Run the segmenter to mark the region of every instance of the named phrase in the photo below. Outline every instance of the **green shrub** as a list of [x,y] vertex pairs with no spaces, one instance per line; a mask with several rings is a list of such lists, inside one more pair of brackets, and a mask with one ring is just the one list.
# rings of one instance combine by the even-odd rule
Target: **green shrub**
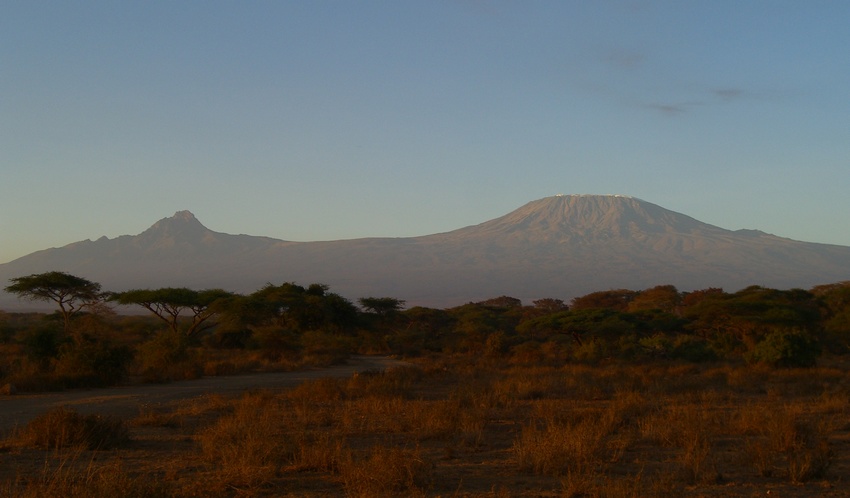
[[787,330],[783,329],[769,333],[745,356],[750,363],[761,363],[779,367],[810,367],[814,366],[821,352],[819,344],[806,332],[799,330]]
[[21,341],[25,353],[29,359],[39,364],[45,369],[49,364],[50,360],[55,359],[59,356],[61,346],[67,341],[63,336],[61,328],[58,324],[46,324],[26,331],[22,334]]
[[581,343],[574,348],[572,353],[575,360],[593,364],[609,356],[608,346],[603,339],[593,337]]
[[641,349],[641,344],[637,335],[632,333],[633,334],[625,334],[619,337],[616,341],[615,349],[614,353],[618,358],[626,360],[632,360],[639,356]]
[[485,341],[484,350],[484,356],[492,358],[499,358],[504,355],[508,348],[508,344],[507,337],[504,332],[498,331],[497,332],[490,334]]
[[69,387],[98,387],[112,385],[119,383],[127,378],[128,367],[134,355],[128,346],[115,346],[105,340],[90,340],[79,344],[69,344],[65,346],[56,364],[55,374],[65,378]]
[[642,338],[638,341],[645,355],[652,357],[668,357],[673,349],[673,345],[671,340],[665,335],[660,333],[647,337]]
[[707,341],[691,336],[685,335],[681,335],[674,340],[672,346],[671,357],[684,360],[691,362],[698,362],[713,361],[718,359],[718,355],[711,347]]
[[538,341],[530,340],[513,346],[510,350],[511,358],[511,362],[517,364],[533,364],[542,362],[544,358],[543,352],[541,350],[541,345]]

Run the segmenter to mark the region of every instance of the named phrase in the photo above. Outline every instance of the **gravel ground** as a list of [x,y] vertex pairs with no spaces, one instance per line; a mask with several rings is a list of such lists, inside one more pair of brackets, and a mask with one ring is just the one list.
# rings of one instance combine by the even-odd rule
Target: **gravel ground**
[[56,407],[67,406],[83,414],[112,415],[122,417],[132,417],[139,414],[140,407],[147,406],[152,407],[166,405],[209,394],[236,395],[248,389],[285,389],[294,387],[306,381],[327,377],[348,377],[357,372],[368,370],[381,370],[396,366],[410,364],[387,357],[354,356],[344,365],[293,372],[250,374],[219,377],[211,377],[165,384],[151,384],[99,389],[76,390],[43,394],[25,394],[0,397],[0,436],[6,437],[17,427],[22,427],[35,417]]

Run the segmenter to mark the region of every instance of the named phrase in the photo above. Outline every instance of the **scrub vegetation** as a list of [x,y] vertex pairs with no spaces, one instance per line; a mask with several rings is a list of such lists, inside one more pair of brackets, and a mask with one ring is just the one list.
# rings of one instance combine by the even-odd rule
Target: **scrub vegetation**
[[[410,366],[364,372],[345,379],[323,378],[285,391],[253,390],[236,397],[208,396],[171,405],[141,407],[136,417],[79,414],[71,407],[52,410],[11,432],[0,443],[0,495],[14,497],[47,496],[227,497],[256,496],[755,496],[770,492],[782,496],[842,496],[850,474],[850,283],[837,283],[802,291],[751,287],[731,294],[716,288],[684,293],[671,286],[597,292],[565,302],[551,297],[527,305],[507,296],[448,309],[404,308],[404,301],[385,297],[363,298],[355,305],[322,285],[270,285],[250,295],[171,289],[132,293],[162,300],[140,305],[152,315],[117,315],[105,306],[122,295],[107,293],[66,322],[63,315],[0,313],[1,382],[8,394],[75,387],[160,382],[204,376],[286,370],[344,362],[350,354],[395,354]],[[155,312],[180,307],[176,321]]]

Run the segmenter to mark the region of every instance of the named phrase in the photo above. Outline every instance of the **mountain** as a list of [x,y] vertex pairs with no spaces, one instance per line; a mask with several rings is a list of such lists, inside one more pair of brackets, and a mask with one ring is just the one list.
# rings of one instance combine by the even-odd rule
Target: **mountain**
[[[251,292],[270,282],[324,283],[350,299],[369,296],[390,296],[407,300],[409,305],[450,306],[507,294],[528,301],[543,297],[567,299],[594,291],[615,288],[641,289],[671,283],[683,291],[717,286],[732,291],[751,285],[786,288],[811,286],[850,279],[850,247],[801,242],[753,230],[730,231],[628,196],[564,195],[535,200],[499,218],[449,232],[408,238],[374,238],[313,242],[293,242],[264,237],[225,234],[209,230],[186,210],[161,220],[140,234],[84,241],[36,252],[0,266],[0,281],[5,285],[9,278],[54,270],[66,271],[101,283],[106,290],[176,286],[203,288],[219,287],[239,292]],[[0,308],[21,307],[10,295],[0,295]]]

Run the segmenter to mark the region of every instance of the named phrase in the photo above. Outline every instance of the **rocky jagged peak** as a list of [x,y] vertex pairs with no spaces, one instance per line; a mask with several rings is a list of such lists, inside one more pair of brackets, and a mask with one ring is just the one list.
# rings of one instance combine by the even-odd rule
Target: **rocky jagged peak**
[[197,220],[193,213],[187,210],[182,210],[176,212],[171,218],[172,220],[191,221],[197,221]]
[[172,217],[161,219],[140,235],[149,240],[154,238],[159,239],[169,238],[190,239],[199,240],[211,232],[188,210],[177,211]]

